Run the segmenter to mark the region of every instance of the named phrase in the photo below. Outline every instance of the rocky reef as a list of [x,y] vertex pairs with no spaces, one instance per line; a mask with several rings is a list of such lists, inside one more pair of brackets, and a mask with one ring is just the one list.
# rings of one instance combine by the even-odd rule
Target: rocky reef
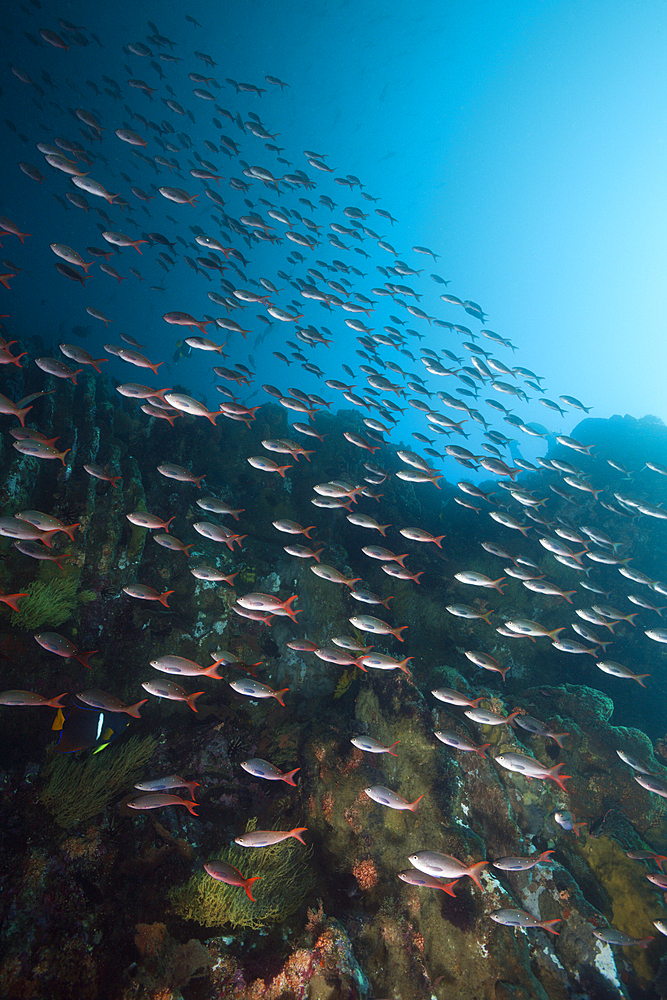
[[[362,483],[364,458],[341,437],[359,423],[355,413],[317,414],[314,424],[323,441],[285,477],[264,476],[246,463],[263,439],[290,437],[286,410],[267,402],[249,424],[180,418],[173,428],[118,395],[110,379],[90,373],[76,386],[59,382],[33,404],[39,428],[70,451],[65,464],[18,455],[5,433],[0,445],[3,517],[30,507],[80,527],[52,547],[61,564],[32,560],[1,539],[0,590],[27,594],[17,612],[1,604],[4,687],[53,697],[98,688],[130,704],[139,701],[154,659],[175,654],[205,666],[225,652],[224,679],[196,677],[204,691],[195,705],[151,697],[126,731],[99,753],[54,754],[54,709],[5,706],[0,734],[0,995],[8,1000],[210,999],[349,1000],[394,996],[407,1000],[653,998],[667,996],[660,939],[641,947],[615,947],[593,936],[610,926],[638,940],[651,937],[664,910],[660,889],[644,877],[667,850],[663,800],[639,785],[616,751],[632,755],[655,774],[667,778],[664,717],[655,699],[666,669],[659,649],[648,666],[653,694],[552,649],[547,640],[500,636],[494,627],[510,616],[561,627],[566,598],[537,595],[508,579],[506,593],[475,598],[470,605],[484,620],[455,617],[445,608],[465,598],[453,574],[472,565],[497,578],[503,563],[480,548],[491,532],[486,514],[454,505],[455,486],[413,485],[390,475],[363,508],[383,525],[420,525],[444,539],[441,546],[404,544],[420,581],[391,579],[360,554],[369,537],[338,511],[311,506],[312,484],[343,478]],[[369,639],[348,622],[359,609],[344,587],[312,574],[310,561],[289,556],[271,522],[288,517],[307,525],[327,563],[362,582],[388,603],[381,616],[406,629],[402,669],[376,670],[334,664],[286,644],[306,637],[321,648],[335,635]],[[487,860],[478,884],[464,875],[449,893],[400,881],[412,855],[425,849],[453,856],[463,868]],[[653,525],[605,520],[582,498],[578,519],[588,517],[630,548],[637,564],[658,575],[665,539]],[[141,813],[130,808],[136,782],[175,772],[196,783],[196,816],[179,807]],[[471,722],[430,692],[446,686],[500,716],[514,711],[543,721],[563,742],[515,726]],[[234,550],[197,535],[192,523],[206,518],[194,502],[206,491],[240,510],[234,530],[244,539]],[[236,597],[252,591],[298,597],[298,622],[280,616],[268,624],[239,617],[231,608]],[[617,423],[585,421],[578,432],[588,442],[625,432],[637,464],[647,427],[619,417]],[[569,775],[564,786],[504,769],[493,758],[521,752]],[[156,545],[149,531],[125,518],[132,511],[149,511],[170,522],[169,535],[193,546],[188,555]],[[90,655],[90,669],[77,659],[57,659],[34,641],[33,632],[56,629]],[[233,839],[254,830],[305,830],[305,847],[293,838],[275,847],[246,849]],[[203,865],[216,858],[258,881],[255,905],[241,885],[225,885],[206,875]],[[540,926],[520,931],[490,919],[497,910],[519,908],[540,922],[559,919],[557,936]],[[241,698],[228,683],[249,676],[287,692],[283,701]],[[265,759],[284,772],[299,768],[294,783],[258,781],[239,766],[249,758]],[[43,389],[44,375],[28,367],[8,377],[4,390],[15,399]],[[620,621],[613,636],[629,663],[644,655],[631,622]],[[158,461],[174,462],[206,477],[202,489],[160,476]],[[233,585],[198,580],[188,570],[201,560],[234,577]],[[487,749],[467,753],[442,744],[434,731],[464,734]],[[366,793],[376,786],[391,789],[415,808],[385,808]],[[139,582],[169,595],[167,602],[134,600],[122,589]],[[545,859],[525,872],[492,867],[500,858],[540,856]],[[464,654],[481,648],[508,672],[475,669]],[[360,735],[382,742],[392,753],[368,753],[349,742]],[[93,462],[121,478],[115,483],[87,476],[82,465]],[[523,485],[546,495],[549,479],[545,473],[526,476]],[[397,639],[380,635],[373,649],[397,657]],[[388,473],[400,468],[396,444],[381,454]],[[651,427],[650,453],[667,440],[666,429]],[[563,812],[587,828],[565,829],[553,816]],[[572,577],[549,568],[550,577],[566,589]],[[567,503],[554,497],[548,514],[562,513]]]

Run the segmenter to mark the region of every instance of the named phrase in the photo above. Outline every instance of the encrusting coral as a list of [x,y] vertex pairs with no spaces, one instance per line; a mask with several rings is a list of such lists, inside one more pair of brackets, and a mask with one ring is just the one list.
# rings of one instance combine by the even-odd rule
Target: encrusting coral
[[143,737],[132,737],[122,747],[109,749],[100,754],[92,754],[85,760],[81,760],[70,754],[66,755],[50,752],[41,773],[43,785],[39,798],[61,827],[66,828],[95,816],[116,796],[130,789],[154,751],[158,741],[154,736]]
[[[204,871],[196,873],[184,886],[174,889],[169,895],[173,908],[182,917],[210,927],[228,924],[234,927],[245,927],[256,930],[284,920],[297,910],[314,884],[314,875],[311,863],[312,852],[291,839],[269,847],[249,850],[235,845],[226,847],[210,859],[222,860],[241,871],[244,877],[258,877],[252,888],[253,902],[242,887],[228,885],[213,878]],[[254,818],[247,823],[246,832],[254,830],[257,822]]]

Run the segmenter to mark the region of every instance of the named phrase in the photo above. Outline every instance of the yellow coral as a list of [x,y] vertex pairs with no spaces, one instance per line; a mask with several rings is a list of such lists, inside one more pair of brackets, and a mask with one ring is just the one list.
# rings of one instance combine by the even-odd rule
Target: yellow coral
[[146,763],[153,753],[158,742],[157,738],[149,736],[144,738],[134,737],[118,748],[111,748],[82,760],[74,755],[50,752],[41,773],[43,785],[39,798],[61,827],[66,828],[95,816],[116,796],[131,789],[134,782],[141,774]]
[[[281,922],[297,910],[312,887],[314,878],[311,862],[312,852],[291,839],[270,847],[248,849],[233,845],[224,848],[210,859],[222,860],[241,871],[244,877],[259,876],[252,888],[254,903],[242,887],[230,886],[213,878],[204,871],[195,874],[185,885],[172,890],[170,898],[174,910],[184,919],[193,920],[207,927],[229,924],[234,927],[248,927],[256,931],[271,924]],[[246,832],[256,829],[256,818],[247,823]]]

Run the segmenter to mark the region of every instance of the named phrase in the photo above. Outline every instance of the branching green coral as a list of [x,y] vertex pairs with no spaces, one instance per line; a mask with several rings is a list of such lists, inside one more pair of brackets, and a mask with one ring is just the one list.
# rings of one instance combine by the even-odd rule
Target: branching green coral
[[37,580],[27,586],[28,595],[19,602],[19,610],[11,616],[13,623],[31,632],[45,624],[55,627],[60,625],[70,617],[76,605],[76,597],[79,581],[79,572],[66,574],[61,578],[55,576],[47,580]]
[[[207,927],[230,924],[234,927],[246,927],[257,930],[272,924],[281,922],[297,910],[314,884],[314,875],[311,862],[313,852],[291,839],[271,847],[247,849],[234,845],[224,848],[209,860],[223,860],[241,871],[244,877],[260,876],[252,885],[253,902],[242,887],[230,886],[214,879],[204,871],[196,873],[184,886],[171,890],[170,899],[174,910],[185,919],[192,919]],[[255,829],[256,820],[252,819],[247,823],[246,832]]]
[[142,738],[133,737],[119,748],[111,747],[98,754],[89,755],[85,761],[72,754],[51,753],[41,772],[43,786],[39,799],[61,827],[68,828],[74,824],[89,819],[98,813],[116,796],[131,789],[134,782],[139,778],[146,763],[152,755],[158,742],[155,737],[150,736]]

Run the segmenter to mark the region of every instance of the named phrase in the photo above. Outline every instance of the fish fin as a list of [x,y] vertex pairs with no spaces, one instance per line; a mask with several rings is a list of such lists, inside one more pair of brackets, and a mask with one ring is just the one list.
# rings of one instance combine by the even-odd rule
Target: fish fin
[[176,591],[170,590],[158,596],[158,601],[166,607],[170,607],[167,602],[167,597]]
[[273,692],[273,696],[277,699],[282,706],[285,707],[284,702],[282,699],[283,694],[289,691],[289,688],[283,688]]
[[554,739],[557,744],[560,748],[563,748],[562,738],[571,735],[569,732],[565,732],[561,733],[550,733],[551,738]]
[[409,809],[414,812],[416,812],[419,802],[424,798],[424,794],[421,794],[414,802],[409,804]]
[[79,660],[83,665],[89,669],[92,669],[88,661],[89,657],[95,654],[99,650],[93,650],[83,653],[75,654],[75,658]]
[[453,890],[460,880],[456,878],[456,880],[441,885],[442,890],[452,897],[455,897],[455,894]]
[[127,714],[135,718],[140,718],[139,708],[148,701],[148,699],[144,699],[131,706],[128,706],[125,710]]
[[287,835],[296,839],[305,846],[305,843],[300,835],[302,832],[306,832],[308,828],[295,828],[288,832],[290,833]]
[[482,861],[473,865],[465,872],[475,883],[481,890],[483,887],[479,879],[479,876],[484,868],[488,866],[488,861]]
[[197,708],[194,704],[194,700],[206,692],[200,691],[191,694],[187,697],[186,701],[193,711],[197,712]]
[[554,925],[560,922],[562,918],[557,918],[549,920],[540,922],[539,925],[542,929],[546,930],[555,935],[559,935],[559,931],[554,930]]
[[295,775],[301,768],[297,768],[281,775],[281,779],[292,786],[296,787],[296,783],[292,779],[293,775]]
[[64,715],[62,711],[62,707],[59,706],[56,716],[52,725],[52,731],[61,731],[63,727],[64,721]]
[[255,876],[244,880],[242,884],[249,898],[254,902],[256,902],[255,898],[252,895],[249,887],[256,881],[261,877],[259,876]]
[[183,803],[186,807],[193,816],[197,817],[199,815],[195,811],[195,807],[199,804],[194,801],[182,800]]
[[392,744],[388,747],[386,748],[386,752],[390,753],[390,755],[398,757],[398,753],[393,753],[391,748],[396,746],[398,745],[400,741],[396,741],[396,742]]

